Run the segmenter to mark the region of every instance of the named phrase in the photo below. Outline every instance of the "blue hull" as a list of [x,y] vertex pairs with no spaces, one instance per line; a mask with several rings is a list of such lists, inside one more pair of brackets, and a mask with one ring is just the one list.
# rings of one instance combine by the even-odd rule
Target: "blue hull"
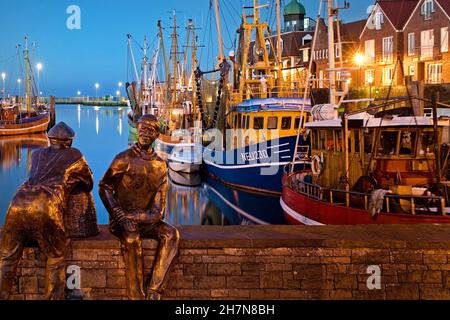
[[[243,148],[236,149],[224,152],[220,151],[212,151],[211,149],[205,148],[203,152],[205,169],[209,175],[225,183],[233,186],[266,193],[270,193],[281,194],[282,188],[282,180],[285,167],[292,162],[294,154],[297,137],[292,137],[281,138],[277,140],[270,140],[264,145],[258,145],[256,144]],[[300,169],[308,164],[299,162],[296,166],[296,169]],[[304,142],[300,141],[301,145]]]

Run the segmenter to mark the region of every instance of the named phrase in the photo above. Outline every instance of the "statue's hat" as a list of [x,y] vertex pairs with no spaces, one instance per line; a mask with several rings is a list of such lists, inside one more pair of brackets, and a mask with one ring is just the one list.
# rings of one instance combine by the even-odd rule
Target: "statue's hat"
[[48,137],[51,139],[62,140],[71,140],[75,137],[75,133],[67,124],[63,122],[60,122],[52,128],[48,133]]

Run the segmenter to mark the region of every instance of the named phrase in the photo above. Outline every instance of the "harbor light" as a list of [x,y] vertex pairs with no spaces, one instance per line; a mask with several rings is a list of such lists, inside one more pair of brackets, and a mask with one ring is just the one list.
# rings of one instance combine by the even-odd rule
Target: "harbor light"
[[37,65],[37,69],[38,71],[42,70],[43,66],[41,63],[38,63]]
[[355,57],[355,62],[360,68],[364,63],[365,57],[361,54],[357,54]]
[[6,73],[3,72],[1,75],[3,82],[6,78]]
[[96,94],[96,98],[98,98],[98,90],[100,85],[98,84],[100,83],[95,83]]
[[118,83],[119,88],[123,86],[123,83],[121,82]]
[[81,91],[77,91],[77,95],[80,96],[81,95]]
[[116,91],[116,95],[119,96],[120,95],[120,91]]

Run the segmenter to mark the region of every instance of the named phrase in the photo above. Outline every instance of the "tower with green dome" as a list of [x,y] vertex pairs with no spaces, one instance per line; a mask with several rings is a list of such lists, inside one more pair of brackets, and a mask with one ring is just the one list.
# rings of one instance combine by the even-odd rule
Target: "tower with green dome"
[[291,0],[284,8],[283,12],[285,32],[292,31],[304,31],[304,23],[306,12],[305,7],[297,0]]

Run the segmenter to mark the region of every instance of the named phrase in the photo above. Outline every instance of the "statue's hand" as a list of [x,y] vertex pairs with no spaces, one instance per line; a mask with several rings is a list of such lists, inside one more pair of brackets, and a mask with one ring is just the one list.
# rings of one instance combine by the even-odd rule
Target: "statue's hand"
[[150,211],[152,212],[139,212],[136,216],[135,221],[139,223],[146,224],[155,224],[161,221],[163,217],[162,217],[161,213],[155,210]]
[[124,218],[120,223],[122,228],[126,231],[130,233],[137,232],[138,230],[138,226],[136,222],[131,219],[127,218]]

